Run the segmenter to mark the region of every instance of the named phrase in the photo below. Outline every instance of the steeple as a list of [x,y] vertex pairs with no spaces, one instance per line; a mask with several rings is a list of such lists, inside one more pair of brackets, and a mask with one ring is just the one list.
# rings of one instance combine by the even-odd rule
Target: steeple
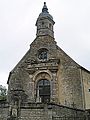
[[49,14],[48,9],[45,1],[44,3],[44,7],[43,5],[42,11],[39,15],[39,17],[38,17],[36,22],[37,30],[36,36],[38,36],[36,37],[40,36],[48,35],[54,38],[53,25],[56,23],[53,21],[53,17]]
[[44,2],[44,5],[42,9],[42,12],[47,12],[48,14],[48,9],[46,5],[46,2]]

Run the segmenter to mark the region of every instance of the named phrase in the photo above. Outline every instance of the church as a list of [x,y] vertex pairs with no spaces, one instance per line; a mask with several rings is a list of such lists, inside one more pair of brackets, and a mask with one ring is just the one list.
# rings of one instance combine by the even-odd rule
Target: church
[[7,101],[4,103],[0,103],[0,120],[90,120],[89,114],[88,110],[90,109],[90,71],[89,71],[81,66],[77,63],[69,56],[58,46],[54,37],[54,25],[55,23],[53,17],[49,14],[46,2],[44,2],[44,7],[43,5],[42,11],[39,15],[36,21],[36,25],[37,29],[36,33],[36,37],[32,43],[31,42],[30,48],[24,56],[11,72],[10,72],[7,83],[8,85],[8,94]]

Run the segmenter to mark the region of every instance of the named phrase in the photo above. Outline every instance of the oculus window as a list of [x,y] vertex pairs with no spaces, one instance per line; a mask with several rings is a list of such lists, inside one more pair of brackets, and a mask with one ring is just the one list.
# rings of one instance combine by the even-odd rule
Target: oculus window
[[48,58],[47,54],[48,55],[47,49],[40,49],[38,52],[38,56],[39,60],[47,60],[47,56]]

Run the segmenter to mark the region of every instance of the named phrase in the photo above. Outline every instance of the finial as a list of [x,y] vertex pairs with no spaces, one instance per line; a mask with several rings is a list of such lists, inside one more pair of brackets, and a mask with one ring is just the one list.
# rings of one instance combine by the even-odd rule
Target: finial
[[46,5],[46,2],[44,2],[44,5]]
[[44,2],[44,5],[42,9],[42,12],[47,12],[48,14],[48,9],[46,5],[46,2]]

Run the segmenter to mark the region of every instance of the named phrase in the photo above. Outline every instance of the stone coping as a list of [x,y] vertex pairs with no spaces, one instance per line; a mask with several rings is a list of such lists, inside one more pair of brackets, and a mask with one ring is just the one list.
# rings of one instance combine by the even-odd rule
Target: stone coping
[[76,108],[68,107],[63,105],[52,103],[46,103],[46,104],[38,102],[39,103],[23,103],[21,104],[21,108],[30,108],[34,109],[35,108],[40,109],[38,108],[43,109],[46,105],[48,109],[53,109],[53,107],[57,107],[64,108],[68,109],[75,110],[83,112],[85,112],[85,110]]

